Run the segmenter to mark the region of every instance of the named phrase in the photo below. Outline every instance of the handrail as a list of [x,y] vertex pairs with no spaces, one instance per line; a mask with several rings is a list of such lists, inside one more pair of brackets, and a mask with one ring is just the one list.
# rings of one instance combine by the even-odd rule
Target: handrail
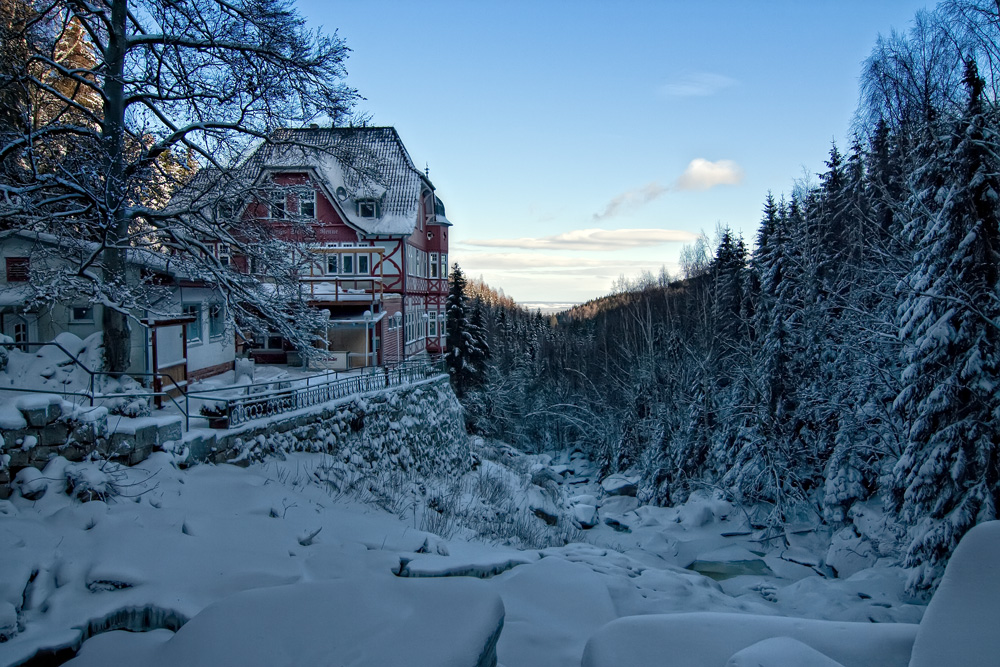
[[[443,371],[441,364],[425,363],[404,368],[373,367],[373,372],[349,376],[318,384],[295,387],[284,387],[258,393],[235,397],[208,398],[224,405],[216,422],[219,427],[227,428],[239,425],[255,419],[263,418],[323,403],[356,394],[379,390],[394,386],[398,386],[429,377]],[[186,395],[190,398],[200,398],[199,392],[191,392]]]
[[[264,382],[234,387],[223,387],[192,392],[178,384],[174,378],[164,373],[127,373],[131,376],[168,378],[184,396],[184,406],[168,391],[97,393],[94,387],[94,378],[99,375],[115,375],[108,372],[91,370],[60,344],[54,341],[50,343],[0,343],[0,346],[21,349],[25,345],[39,347],[50,345],[62,351],[73,362],[90,375],[88,391],[66,391],[9,386],[0,388],[0,392],[45,394],[86,398],[93,408],[95,399],[133,398],[152,399],[166,397],[185,418],[185,431],[190,430],[190,398],[199,398],[225,403],[226,425],[232,426],[257,418],[278,414],[359,393],[374,391],[423,379],[444,371],[442,360],[407,360],[391,366],[367,367],[360,374],[343,377],[335,370],[302,377],[277,378]],[[215,398],[212,394],[242,390],[244,396]],[[266,389],[252,393],[257,387]],[[324,380],[313,384],[318,377]]]
[[[95,371],[86,366],[80,359],[55,340],[44,343],[37,342],[7,343],[0,342],[0,347],[17,349],[23,352],[23,347],[30,346],[42,348],[51,346],[61,351],[77,366],[86,372],[89,377],[88,388],[86,392],[71,392],[52,390],[40,390],[17,387],[0,387],[1,391],[11,391],[19,393],[38,393],[80,397],[89,399],[90,407],[94,407],[94,402],[96,398],[106,399],[127,397],[132,398],[146,398],[167,397],[185,417],[185,429],[189,428],[190,420],[189,411],[180,405],[173,396],[166,392],[98,393],[95,388],[94,381],[97,376],[111,376],[122,375],[106,371]],[[183,393],[184,389],[171,376],[161,373],[129,372],[123,374],[134,378],[138,377],[169,378],[176,388]]]

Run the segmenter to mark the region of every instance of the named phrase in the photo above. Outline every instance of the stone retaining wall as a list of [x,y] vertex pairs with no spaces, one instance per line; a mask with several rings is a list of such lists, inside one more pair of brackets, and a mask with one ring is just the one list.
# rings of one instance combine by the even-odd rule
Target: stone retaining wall
[[442,375],[419,383],[347,398],[316,407],[305,414],[285,416],[227,431],[208,432],[185,442],[189,460],[215,462],[243,463],[262,459],[265,455],[296,451],[323,452],[335,455],[344,463],[358,469],[368,468],[414,470],[419,473],[445,474],[467,470],[471,462],[461,406],[453,392],[447,377]]
[[271,454],[294,451],[328,452],[352,468],[411,469],[421,473],[447,473],[467,470],[470,460],[461,408],[445,375],[416,384],[350,397],[302,411],[223,431],[200,429],[184,436],[181,417],[126,419],[107,415],[105,409],[80,410],[54,398],[46,406],[44,400],[32,400],[30,408],[19,408],[25,420],[22,428],[0,429],[0,499],[10,497],[12,479],[25,467],[43,468],[55,455],[78,462],[93,452],[133,466],[160,448],[182,454],[185,464],[201,462],[247,464]]

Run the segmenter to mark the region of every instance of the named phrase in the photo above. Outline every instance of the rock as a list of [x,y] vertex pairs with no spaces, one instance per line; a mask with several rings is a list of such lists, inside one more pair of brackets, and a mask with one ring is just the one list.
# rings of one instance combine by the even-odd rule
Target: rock
[[605,494],[609,496],[628,496],[635,497],[638,491],[637,480],[618,474],[613,474],[601,481],[601,485]]
[[965,667],[984,667],[996,665],[1000,651],[1000,604],[1000,560],[996,557],[1000,550],[1000,521],[989,521],[972,528],[961,540],[953,555],[920,623],[913,648],[910,667],[934,667],[942,665],[961,665]]
[[461,665],[471,667],[493,667],[497,664],[496,647],[504,622],[504,606],[499,596],[478,580],[462,577],[429,580],[389,578],[382,579],[321,581],[255,589],[232,595],[205,608],[165,641],[135,643],[128,633],[99,635],[85,644],[73,664],[79,667],[123,667],[127,665],[210,667],[235,663],[247,667],[282,665],[347,664],[357,667]]
[[689,528],[702,527],[715,520],[715,515],[711,507],[702,501],[695,500],[688,503],[679,508],[677,520],[680,523]]
[[62,410],[58,397],[46,394],[23,396],[17,401],[17,405],[28,424],[34,427],[42,427],[53,422],[61,416]]
[[574,521],[581,529],[591,529],[599,523],[597,508],[593,505],[581,503],[573,506],[572,511]]
[[605,518],[604,523],[616,531],[626,533],[631,533],[631,530],[629,526],[615,519],[611,518]]
[[637,498],[629,496],[614,496],[603,500],[601,507],[602,512],[606,514],[625,514],[635,510],[640,506]]
[[588,494],[580,494],[567,499],[567,504],[571,505],[582,504],[592,505],[599,508],[601,505],[598,501],[595,496]]
[[868,540],[856,534],[854,527],[848,526],[835,533],[831,539],[831,543],[826,555],[825,561],[827,565],[835,570],[839,578],[847,578],[864,569],[874,566],[878,556],[874,548]]
[[842,663],[838,662],[800,641],[787,637],[776,637],[761,641],[737,652],[726,662],[726,667],[787,667],[791,665],[798,667],[843,667]]
[[545,467],[540,467],[532,472],[531,483],[537,486],[542,487],[559,484],[562,480],[551,468]]
[[41,471],[34,467],[26,467],[18,472],[11,486],[19,492],[21,496],[28,500],[34,501],[39,499],[47,492],[49,480],[44,477]]
[[[669,664],[678,667],[724,666],[732,656],[760,642],[777,637],[791,638],[846,666],[908,667],[917,626],[904,623],[868,623],[829,621],[748,614],[708,612],[629,616],[612,621],[591,635],[583,654],[582,667],[634,667]],[[966,665],[947,659],[933,665]],[[791,661],[766,665],[797,666],[802,663]],[[995,654],[983,654],[990,660],[995,664]]]
[[557,525],[558,521],[559,511],[552,499],[540,488],[536,486],[533,486],[528,488],[527,501],[529,510],[544,521],[549,525]]
[[543,520],[547,525],[554,526],[558,524],[558,515],[550,513],[549,511],[543,508],[531,508],[531,510],[535,516]]

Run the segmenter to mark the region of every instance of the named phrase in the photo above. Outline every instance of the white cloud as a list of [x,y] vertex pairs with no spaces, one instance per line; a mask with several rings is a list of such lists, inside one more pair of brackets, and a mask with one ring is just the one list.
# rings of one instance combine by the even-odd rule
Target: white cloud
[[699,235],[681,230],[651,229],[630,229],[608,230],[594,229],[575,230],[561,234],[537,238],[464,240],[466,246],[530,249],[563,250],[608,251],[678,242],[693,242]]
[[612,284],[622,275],[633,278],[646,270],[656,275],[665,263],[671,272],[678,270],[675,263],[652,260],[620,259],[598,259],[567,257],[553,254],[465,252],[453,249],[451,257],[455,259],[467,276],[482,276],[491,286],[503,288],[505,292],[521,303],[535,301],[569,301],[580,302],[609,293]]
[[726,76],[710,73],[694,73],[679,78],[661,86],[659,90],[662,94],[672,97],[700,97],[709,96],[734,85],[736,81]]
[[669,190],[655,182],[651,182],[639,188],[625,192],[612,199],[601,213],[594,214],[593,219],[596,221],[615,216],[624,209],[632,209],[646,204],[656,199]]
[[744,174],[742,168],[736,163],[730,160],[721,160],[713,162],[700,158],[693,159],[674,185],[677,190],[706,190],[719,185],[736,185],[743,181]]

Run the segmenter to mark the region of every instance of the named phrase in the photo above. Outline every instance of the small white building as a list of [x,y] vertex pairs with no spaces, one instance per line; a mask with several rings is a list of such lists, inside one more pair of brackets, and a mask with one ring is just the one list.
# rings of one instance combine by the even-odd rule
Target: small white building
[[[148,307],[133,312],[131,319],[131,349],[129,373],[169,390],[171,385],[184,386],[187,381],[210,376],[233,369],[235,357],[234,330],[222,296],[212,285],[180,275],[167,259],[154,254],[134,252],[128,256],[128,280],[150,284]],[[0,232],[0,262],[4,266],[0,278],[0,331],[28,350],[33,344],[49,342],[61,333],[68,332],[82,338],[101,330],[103,304],[58,294],[49,285],[35,279],[38,275],[79,266],[77,259],[83,252],[94,252],[94,245],[80,241],[73,247],[67,247],[66,242],[52,235],[14,230]]]

